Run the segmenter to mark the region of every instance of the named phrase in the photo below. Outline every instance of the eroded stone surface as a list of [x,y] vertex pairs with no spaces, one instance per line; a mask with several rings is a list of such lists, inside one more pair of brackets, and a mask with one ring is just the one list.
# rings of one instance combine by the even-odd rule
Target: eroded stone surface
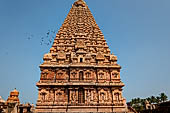
[[41,73],[40,81],[37,84],[39,92],[38,97],[36,109],[37,112],[122,112],[126,111],[126,102],[122,95],[122,88],[124,85],[120,79],[120,71],[121,67],[117,63],[117,57],[113,54],[111,54],[108,46],[100,29],[96,23],[94,18],[87,5],[83,0],[78,0],[73,4],[71,9],[63,24],[57,34],[49,53],[44,55],[44,63],[40,65]]

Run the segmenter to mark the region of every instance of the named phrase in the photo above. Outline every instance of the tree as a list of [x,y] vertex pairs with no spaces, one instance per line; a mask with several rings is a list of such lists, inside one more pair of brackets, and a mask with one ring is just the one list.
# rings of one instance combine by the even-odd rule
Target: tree
[[151,103],[156,103],[156,99],[155,96],[151,96]]
[[139,112],[143,110],[144,110],[144,99],[136,98],[135,98],[130,101],[130,105],[137,111]]
[[156,102],[158,105],[161,101],[161,99],[158,95],[156,98]]
[[168,98],[165,93],[161,93],[160,96],[161,103],[162,102],[164,102],[168,100]]
[[145,99],[137,98],[135,98],[130,101],[130,105],[138,112],[140,112],[144,110],[145,109],[146,99],[151,105],[157,103],[158,105],[158,103],[167,101],[168,97],[164,94],[166,93],[160,93],[162,94],[158,94],[160,95],[155,97],[156,96],[152,96]]
[[141,105],[144,106],[145,106],[146,99],[141,99]]

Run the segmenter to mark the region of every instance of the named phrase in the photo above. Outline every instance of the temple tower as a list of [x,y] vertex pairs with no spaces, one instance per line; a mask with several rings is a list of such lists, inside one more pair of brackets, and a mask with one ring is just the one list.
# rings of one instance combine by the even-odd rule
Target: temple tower
[[82,0],[78,0],[73,4],[69,13],[60,29],[57,34],[49,53],[45,54],[43,60],[45,61],[40,66],[41,74],[40,81],[36,84],[39,90],[37,103],[36,110],[38,112],[126,112],[126,102],[122,95],[122,87],[125,85],[121,82],[120,75],[120,71],[121,67],[117,63],[117,57],[113,54],[111,54],[110,50],[98,25],[97,25],[93,16],[85,2]]
[[19,98],[19,91],[16,90],[16,87],[14,90],[10,92],[10,96],[8,98],[6,102],[9,103],[18,103],[19,104],[20,103]]

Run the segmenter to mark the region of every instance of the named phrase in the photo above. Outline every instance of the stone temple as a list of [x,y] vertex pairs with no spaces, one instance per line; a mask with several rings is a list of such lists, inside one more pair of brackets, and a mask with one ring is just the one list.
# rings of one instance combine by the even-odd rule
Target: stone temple
[[41,74],[40,81],[36,84],[38,88],[38,98],[36,106],[36,112],[94,112],[126,112],[127,108],[125,99],[122,95],[122,88],[125,84],[121,82],[120,75],[120,71],[121,67],[117,63],[117,57],[113,54],[111,54],[110,50],[98,25],[97,25],[93,16],[84,0],[78,0],[73,4],[69,13],[57,34],[49,53],[45,54],[43,60],[45,61],[40,66]]

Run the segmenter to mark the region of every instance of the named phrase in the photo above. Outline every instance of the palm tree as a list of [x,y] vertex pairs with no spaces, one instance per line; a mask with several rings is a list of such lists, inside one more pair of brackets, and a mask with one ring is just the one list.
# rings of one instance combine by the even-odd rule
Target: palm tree
[[137,111],[139,112],[143,110],[144,108],[143,103],[144,99],[137,98],[133,98],[135,99],[132,99],[130,103],[131,103],[132,107]]
[[140,103],[141,101],[141,99],[139,98],[137,98],[137,103]]
[[159,96],[156,97],[156,102],[157,104],[161,102],[161,100]]
[[156,99],[155,96],[151,96],[151,103],[156,103]]
[[137,104],[138,103],[137,98],[134,98],[134,104]]
[[161,101],[161,99],[158,95],[156,98],[156,102],[158,105]]
[[141,99],[141,105],[144,106],[145,106],[145,103],[146,99]]
[[161,102],[164,102],[168,100],[168,97],[164,94],[166,93],[161,93],[160,96]]

